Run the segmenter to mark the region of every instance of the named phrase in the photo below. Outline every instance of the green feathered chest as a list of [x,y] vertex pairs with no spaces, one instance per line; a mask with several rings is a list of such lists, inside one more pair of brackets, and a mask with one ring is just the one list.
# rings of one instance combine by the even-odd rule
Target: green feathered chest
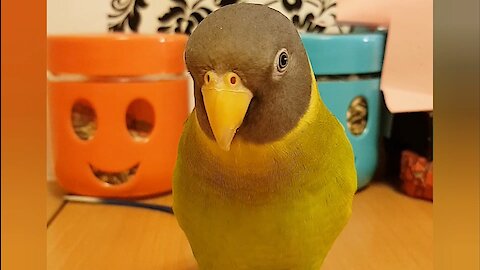
[[232,146],[232,156],[222,156],[212,151],[205,139],[199,134],[192,115],[186,125],[180,146],[174,181],[174,211],[180,225],[185,232],[201,269],[260,269],[318,269],[334,241],[347,222],[351,212],[351,205],[356,186],[356,178],[352,152],[342,128],[334,123],[328,133],[319,132],[322,122],[313,120],[306,129],[299,131],[298,136],[280,144],[262,147],[242,145],[240,153]]

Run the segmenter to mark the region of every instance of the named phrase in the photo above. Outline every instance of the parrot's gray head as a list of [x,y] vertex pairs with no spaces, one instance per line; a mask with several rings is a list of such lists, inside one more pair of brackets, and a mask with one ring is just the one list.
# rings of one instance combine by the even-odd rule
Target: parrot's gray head
[[222,149],[229,150],[231,142],[238,137],[245,141],[260,144],[272,142],[280,139],[295,127],[305,113],[309,105],[312,79],[309,61],[296,28],[283,14],[266,6],[254,4],[234,4],[222,8],[214,12],[202,21],[191,35],[186,48],[186,63],[195,85],[195,102],[197,119],[203,131],[211,138],[216,140]]

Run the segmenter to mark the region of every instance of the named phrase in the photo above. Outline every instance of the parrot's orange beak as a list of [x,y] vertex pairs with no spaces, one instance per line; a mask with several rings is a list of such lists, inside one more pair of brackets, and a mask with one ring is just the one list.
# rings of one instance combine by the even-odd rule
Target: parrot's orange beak
[[219,75],[213,71],[208,71],[204,76],[204,84],[201,89],[208,119],[215,138],[220,148],[226,151],[230,151],[230,146],[237,130],[242,123],[250,103],[253,96],[252,92],[242,84],[240,78],[236,73],[230,72]]

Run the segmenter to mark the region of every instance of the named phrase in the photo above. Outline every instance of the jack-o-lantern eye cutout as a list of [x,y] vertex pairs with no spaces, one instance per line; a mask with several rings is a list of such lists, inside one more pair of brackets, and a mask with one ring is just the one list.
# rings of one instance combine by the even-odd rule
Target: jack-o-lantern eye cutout
[[351,133],[356,136],[359,136],[364,133],[367,125],[368,113],[368,106],[367,101],[363,96],[358,96],[353,99],[350,105],[346,114],[347,120],[347,126]]
[[126,125],[129,133],[136,142],[144,142],[148,141],[150,135],[153,129],[154,125],[154,111],[152,105],[144,99],[137,99],[132,101],[128,107],[126,115]]
[[94,137],[97,127],[96,113],[90,103],[86,100],[82,99],[75,102],[72,108],[71,113],[71,123],[74,131],[77,136],[82,140],[90,140]]

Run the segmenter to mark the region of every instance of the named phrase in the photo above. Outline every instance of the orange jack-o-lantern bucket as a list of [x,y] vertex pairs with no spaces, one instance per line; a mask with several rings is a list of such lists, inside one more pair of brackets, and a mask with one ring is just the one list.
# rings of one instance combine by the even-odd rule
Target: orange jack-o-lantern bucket
[[172,34],[145,35],[127,34],[108,34],[93,36],[48,36],[49,104],[52,129],[54,164],[57,181],[66,191],[77,194],[104,197],[136,197],[152,195],[170,190],[178,143],[183,125],[188,113],[188,88],[183,57],[187,36]]

